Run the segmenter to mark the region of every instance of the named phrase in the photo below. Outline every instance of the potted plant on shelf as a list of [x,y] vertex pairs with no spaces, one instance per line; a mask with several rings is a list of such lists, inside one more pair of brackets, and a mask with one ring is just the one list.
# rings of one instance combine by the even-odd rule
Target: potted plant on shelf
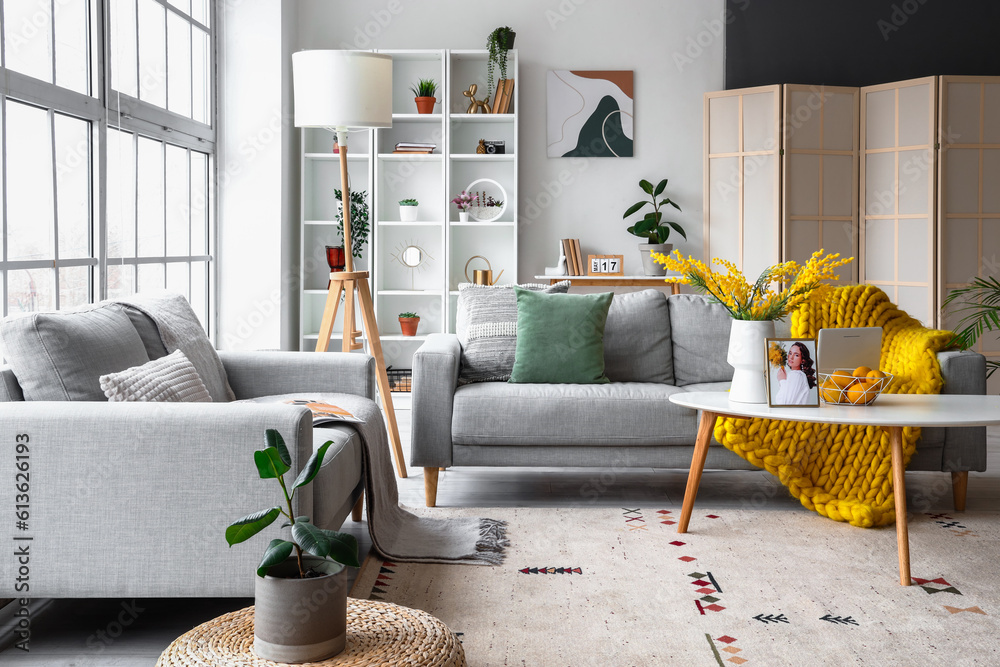
[[494,68],[499,66],[501,80],[505,80],[507,76],[507,68],[508,50],[513,48],[516,33],[508,26],[503,26],[495,29],[490,33],[487,40],[488,56],[487,71],[488,69],[487,98],[494,93]]
[[436,100],[435,96],[437,85],[433,79],[419,79],[417,84],[411,86],[411,90],[414,94],[418,113],[423,114],[429,114],[433,113]]
[[420,317],[414,312],[407,311],[399,314],[398,318],[403,336],[415,336],[420,319]]
[[[351,209],[352,257],[361,259],[364,246],[368,239],[370,230],[369,223],[369,210],[366,191],[350,191]],[[344,230],[343,221],[342,190],[334,189],[335,197],[338,203],[337,217],[337,228],[340,239],[340,245],[329,245],[325,246],[327,261],[331,271],[343,271],[346,264],[345,249],[343,243]]]
[[467,222],[469,218],[469,209],[472,205],[473,199],[472,195],[463,190],[460,194],[455,196],[450,202],[455,204],[459,212],[459,222]]
[[496,200],[493,196],[481,191],[473,194],[473,200],[470,208],[475,210],[473,217],[478,221],[490,221],[500,216],[504,209],[504,202],[500,200]]
[[416,199],[408,198],[399,201],[400,220],[404,222],[413,222],[417,220],[419,202]]
[[[229,546],[243,542],[261,531],[282,515],[287,519],[282,528],[291,527],[291,540],[272,539],[257,569],[254,618],[254,649],[258,657],[268,660],[297,663],[323,660],[342,652],[346,641],[347,578],[345,566],[359,567],[357,541],[352,535],[315,527],[307,516],[294,516],[292,501],[297,490],[309,484],[317,475],[332,441],[328,441],[314,452],[289,489],[283,475],[291,469],[291,457],[280,433],[272,428],[266,431],[266,448],[253,453],[260,479],[277,479],[285,503],[247,516],[233,523],[226,529],[225,536]],[[295,622],[289,621],[296,609],[307,607],[314,613],[295,615]]]
[[623,215],[624,220],[650,203],[653,207],[653,212],[647,212],[641,220],[627,228],[628,232],[638,237],[646,239],[646,243],[638,244],[644,272],[648,276],[656,276],[665,275],[665,268],[656,262],[651,256],[653,252],[668,256],[674,246],[666,243],[672,228],[686,239],[686,234],[683,228],[676,222],[662,220],[663,213],[659,208],[668,204],[679,211],[680,207],[667,197],[657,201],[667,185],[668,179],[663,179],[654,187],[649,181],[642,179],[639,183],[640,188],[651,198],[636,203],[629,207]]

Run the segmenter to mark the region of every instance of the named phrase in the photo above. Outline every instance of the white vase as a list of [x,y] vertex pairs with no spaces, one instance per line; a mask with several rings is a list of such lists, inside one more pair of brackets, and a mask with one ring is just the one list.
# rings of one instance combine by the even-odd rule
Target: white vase
[[418,206],[409,206],[399,205],[400,219],[403,222],[413,222],[417,220],[418,210]]
[[469,220],[469,213],[466,209],[465,211],[459,211],[459,221],[462,222],[468,222]]
[[730,401],[746,403],[767,403],[768,399],[765,375],[765,340],[775,336],[775,326],[773,321],[761,321],[733,320],[732,325],[727,360],[735,369],[729,396]]

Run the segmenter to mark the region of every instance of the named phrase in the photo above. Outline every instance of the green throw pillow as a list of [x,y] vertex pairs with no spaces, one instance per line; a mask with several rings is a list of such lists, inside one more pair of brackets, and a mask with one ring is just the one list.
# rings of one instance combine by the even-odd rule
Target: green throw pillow
[[547,294],[514,287],[517,303],[517,337],[514,366],[509,383],[570,383],[589,384],[610,382],[605,375],[603,336],[608,313],[614,293],[586,294]]

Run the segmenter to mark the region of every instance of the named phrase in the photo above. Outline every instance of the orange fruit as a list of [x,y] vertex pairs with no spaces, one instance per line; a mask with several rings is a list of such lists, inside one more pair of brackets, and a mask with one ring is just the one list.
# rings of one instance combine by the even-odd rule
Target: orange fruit
[[865,376],[871,380],[878,380],[883,379],[887,376],[882,371],[878,370],[872,370]]
[[848,389],[846,393],[848,401],[853,404],[864,404],[874,398],[875,394],[874,390],[870,390],[870,386],[864,382],[859,382]]
[[838,403],[840,396],[840,389],[831,379],[827,379],[820,387],[820,394],[824,401],[831,403]]
[[839,372],[831,375],[830,378],[839,388],[845,389],[855,382],[856,378],[851,375],[847,375],[846,372]]
[[872,372],[872,369],[866,366],[859,366],[853,371],[853,376],[859,378],[864,378],[868,376],[868,374]]

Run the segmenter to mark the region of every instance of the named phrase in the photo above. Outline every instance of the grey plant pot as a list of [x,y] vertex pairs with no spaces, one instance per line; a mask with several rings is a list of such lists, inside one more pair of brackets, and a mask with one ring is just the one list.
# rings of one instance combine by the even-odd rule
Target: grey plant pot
[[[254,650],[258,657],[276,662],[293,663],[320,661],[335,656],[344,650],[346,641],[347,579],[346,567],[338,563],[312,556],[303,556],[304,567],[327,572],[325,576],[303,579],[297,578],[297,564],[294,556],[272,568],[266,578],[255,577]],[[295,578],[285,578],[294,574]]]
[[662,276],[666,275],[666,268],[662,265],[654,261],[651,256],[652,252],[663,254],[669,254],[673,248],[672,244],[650,244],[639,244],[639,249],[641,257],[644,274],[647,276]]

